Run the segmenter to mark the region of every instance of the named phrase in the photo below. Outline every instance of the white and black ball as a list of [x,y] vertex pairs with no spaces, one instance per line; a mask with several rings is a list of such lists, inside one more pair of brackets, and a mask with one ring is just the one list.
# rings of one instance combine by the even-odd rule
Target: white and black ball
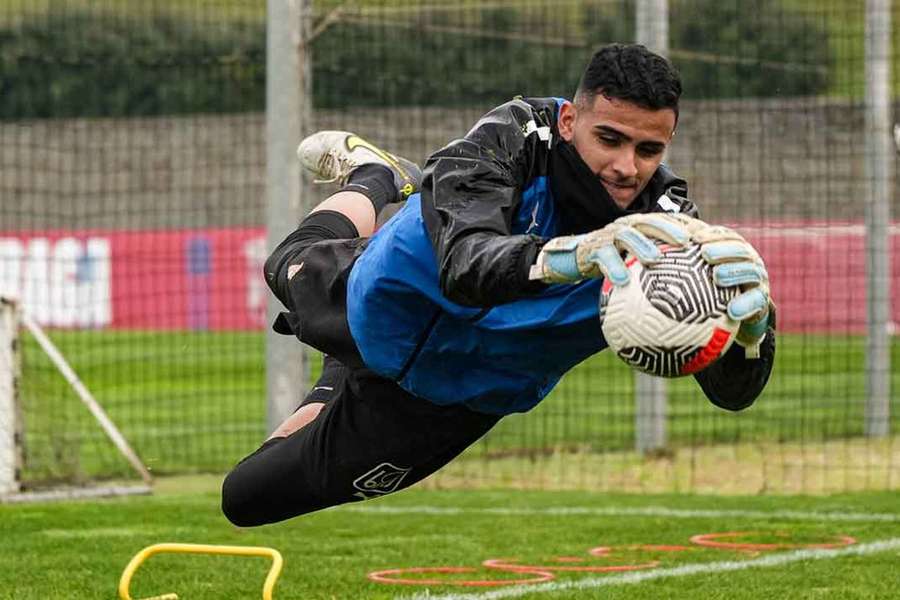
[[615,287],[605,280],[600,301],[602,331],[609,346],[621,359],[634,368],[649,374],[664,377],[678,377],[702,371],[724,354],[733,342],[740,324],[727,316],[727,303],[739,293],[738,288],[720,288],[713,282],[713,267],[702,258],[700,245],[693,245],[682,248],[662,245],[662,260],[651,266],[645,266],[632,257],[626,256],[625,260],[631,275],[631,281],[625,286]]

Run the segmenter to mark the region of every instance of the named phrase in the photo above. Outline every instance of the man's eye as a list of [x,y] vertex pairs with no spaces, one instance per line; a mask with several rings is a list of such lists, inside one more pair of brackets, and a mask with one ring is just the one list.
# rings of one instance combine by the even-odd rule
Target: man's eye
[[615,145],[619,143],[619,139],[613,136],[608,136],[602,135],[597,138],[603,143],[609,145]]
[[652,157],[656,156],[662,152],[662,149],[655,147],[638,147],[637,151],[640,156],[647,157]]

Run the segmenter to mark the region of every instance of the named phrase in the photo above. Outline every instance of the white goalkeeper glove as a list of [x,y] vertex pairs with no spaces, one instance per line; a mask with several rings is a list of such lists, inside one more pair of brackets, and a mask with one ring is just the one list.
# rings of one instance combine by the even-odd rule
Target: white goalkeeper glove
[[658,240],[681,247],[690,241],[690,234],[684,225],[676,220],[666,219],[663,213],[629,215],[618,219],[605,227],[586,234],[553,238],[544,245],[530,271],[530,279],[551,283],[573,283],[589,278],[604,277],[614,285],[622,286],[628,283],[630,275],[621,255],[625,250],[647,266],[656,263],[661,255],[654,240]]
[[674,223],[680,223],[689,233],[691,240],[700,245],[703,258],[714,267],[714,282],[721,287],[738,287],[742,292],[730,301],[727,308],[729,317],[741,323],[735,341],[744,348],[746,358],[758,358],[760,345],[764,339],[769,323],[774,322],[775,306],[770,296],[769,278],[764,262],[756,250],[741,235],[731,228],[708,224],[700,220],[678,214],[668,214],[663,217]]

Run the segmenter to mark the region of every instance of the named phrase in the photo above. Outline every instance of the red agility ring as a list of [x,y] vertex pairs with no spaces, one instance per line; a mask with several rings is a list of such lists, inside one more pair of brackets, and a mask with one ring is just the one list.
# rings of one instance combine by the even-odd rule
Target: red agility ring
[[481,587],[532,584],[545,582],[555,579],[554,573],[536,570],[516,572],[532,574],[536,577],[524,579],[490,580],[458,580],[436,579],[409,579],[391,576],[412,573],[470,573],[476,571],[476,568],[466,567],[417,567],[413,568],[390,569],[368,573],[368,579],[376,582],[403,585],[448,585],[472,587]]
[[[660,562],[655,560],[639,564],[601,565],[574,565],[584,559],[572,556],[561,556],[553,559],[561,565],[535,565],[517,564],[515,559],[498,558],[482,561],[482,567],[491,570],[529,577],[513,579],[477,580],[457,580],[438,578],[406,578],[403,574],[455,574],[476,572],[479,568],[446,566],[432,567],[416,567],[382,570],[369,573],[367,579],[379,583],[401,585],[440,585],[474,587],[491,587],[542,583],[555,579],[555,573],[562,572],[574,573],[578,572],[589,573],[622,572],[649,569],[659,566]],[[819,543],[760,543],[733,541],[737,538],[754,535],[760,535],[765,532],[746,531],[699,534],[689,538],[694,546],[648,544],[616,547],[608,546],[597,546],[586,551],[592,557],[609,558],[615,548],[623,548],[647,552],[680,552],[702,547],[733,551],[756,552],[795,549],[827,549],[843,547],[857,543],[855,538],[844,535],[831,536],[831,541]],[[768,535],[787,537],[783,532]]]
[[659,552],[677,552],[691,550],[695,547],[679,545],[640,545],[634,547],[641,550]]
[[545,571],[550,572],[590,572],[594,573],[631,571],[654,568],[659,565],[659,561],[653,561],[642,564],[633,564],[598,566],[543,566],[521,565],[513,564],[510,560],[504,559],[488,559],[481,564],[488,568],[509,572],[524,573],[536,573]]
[[700,534],[691,537],[690,541],[696,545],[713,548],[743,551],[768,551],[792,549],[823,549],[838,548],[854,544],[858,541],[853,537],[842,535],[834,536],[835,542],[807,544],[803,543],[758,543],[717,541],[723,539],[731,539],[754,534],[760,532],[725,532],[721,533]]

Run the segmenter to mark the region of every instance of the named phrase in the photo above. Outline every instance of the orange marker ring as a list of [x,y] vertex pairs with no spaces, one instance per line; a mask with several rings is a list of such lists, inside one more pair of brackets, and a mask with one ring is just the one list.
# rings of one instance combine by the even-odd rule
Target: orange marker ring
[[530,584],[546,582],[555,579],[554,573],[538,570],[524,571],[514,571],[518,573],[527,573],[537,575],[527,579],[490,580],[456,580],[434,579],[411,579],[392,577],[394,575],[401,575],[409,573],[471,573],[478,569],[470,567],[420,567],[393,569],[372,572],[368,574],[368,579],[376,582],[403,585],[448,585],[474,587],[481,587]]
[[605,566],[543,566],[519,565],[513,564],[507,559],[490,559],[483,561],[482,565],[488,568],[511,572],[526,573],[547,571],[552,572],[591,572],[595,573],[606,572],[618,572],[638,570],[653,568],[659,565],[659,561],[652,561],[647,563],[641,564],[609,565]]
[[828,543],[799,544],[785,543],[759,543],[737,542],[717,541],[721,539],[730,539],[753,534],[757,532],[726,532],[720,533],[699,534],[691,537],[690,541],[696,545],[713,548],[746,551],[769,551],[791,549],[827,549],[843,547],[856,543],[857,539],[844,535],[834,536],[837,541]]
[[[482,562],[482,567],[501,572],[534,576],[529,578],[489,580],[449,580],[437,578],[405,578],[396,576],[413,573],[454,574],[475,572],[478,568],[468,567],[415,567],[383,570],[369,573],[367,577],[372,581],[380,583],[406,585],[440,585],[478,587],[487,587],[541,583],[553,580],[557,572],[581,572],[588,573],[619,572],[651,569],[659,566],[660,561],[651,561],[640,564],[612,565],[602,566],[571,565],[584,559],[578,557],[562,556],[551,560],[566,564],[549,566],[543,565],[525,565],[515,564],[515,559],[489,559]],[[774,551],[792,549],[828,549],[842,547],[858,543],[854,537],[843,535],[831,536],[834,541],[819,543],[760,543],[727,541],[744,536],[758,534],[762,532],[725,532],[693,535],[690,540],[695,546],[649,544],[613,547],[609,546],[597,546],[586,551],[590,556],[608,558],[615,547],[652,552],[681,552],[703,547],[725,550],[749,552]]]

